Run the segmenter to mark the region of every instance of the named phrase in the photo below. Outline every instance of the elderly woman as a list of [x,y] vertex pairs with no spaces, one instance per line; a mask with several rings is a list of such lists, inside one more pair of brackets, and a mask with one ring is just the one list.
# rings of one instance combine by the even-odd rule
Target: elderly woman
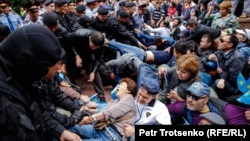
[[224,1],[220,3],[219,7],[220,11],[218,13],[212,14],[210,13],[213,11],[213,7],[211,6],[207,9],[209,9],[207,14],[206,17],[211,18],[212,18],[212,22],[211,27],[214,28],[220,28],[218,29],[224,30],[230,28],[235,28],[233,29],[239,28],[239,24],[236,16],[230,13],[232,5],[230,1]]
[[184,101],[186,98],[186,94],[185,90],[194,82],[200,80],[198,79],[199,65],[199,61],[197,56],[189,54],[184,54],[186,55],[182,55],[177,59],[176,64],[176,66],[171,68],[167,70],[163,70],[164,68],[159,69],[159,75],[162,79],[163,78],[165,74],[166,80],[168,84],[167,85],[167,94],[166,98],[170,101],[167,101],[167,103],[172,103],[176,101]]
[[250,41],[250,29],[243,29],[245,30],[236,29],[235,32],[235,36],[238,38],[239,42],[236,48],[239,50],[239,51],[243,56],[246,63],[248,62],[248,58],[250,57],[250,46],[249,41],[250,43],[249,39]]
[[[88,119],[84,119],[85,121],[87,120],[90,122],[95,123],[99,123],[103,120],[111,122],[105,126],[106,128],[101,129],[97,129],[94,127],[98,124],[89,124],[81,126],[77,125],[71,129],[72,132],[76,132],[77,134],[81,135],[84,140],[85,141],[91,140],[92,141],[104,141],[112,140],[111,137],[116,139],[116,141],[123,141],[127,140],[125,136],[124,125],[124,124],[128,124],[133,125],[133,123],[135,119],[136,112],[135,108],[134,98],[136,94],[136,84],[132,79],[128,78],[124,78],[120,80],[119,85],[116,92],[118,99],[108,104],[106,108],[101,112],[97,113],[93,115]],[[82,122],[85,123],[87,122]]]

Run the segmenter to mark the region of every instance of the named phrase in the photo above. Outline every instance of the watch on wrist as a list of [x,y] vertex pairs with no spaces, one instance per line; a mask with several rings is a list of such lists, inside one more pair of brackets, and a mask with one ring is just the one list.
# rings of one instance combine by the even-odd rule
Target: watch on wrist
[[92,115],[91,117],[92,117],[94,122],[98,121],[97,120],[96,115]]

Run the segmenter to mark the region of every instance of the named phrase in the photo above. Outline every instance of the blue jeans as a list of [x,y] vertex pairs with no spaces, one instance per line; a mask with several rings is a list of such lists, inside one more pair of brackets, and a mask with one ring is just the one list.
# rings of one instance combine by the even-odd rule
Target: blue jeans
[[[112,141],[112,140],[109,134],[105,128],[101,130],[97,130],[95,129],[93,124],[89,124],[87,125],[80,126],[78,125],[73,126],[75,127],[70,128],[70,131],[75,133],[81,136],[81,138],[85,141]],[[112,128],[111,127],[107,127],[110,131],[112,135],[112,136],[116,138],[116,141],[122,141],[122,137]]]
[[139,59],[143,61],[145,57],[146,54],[144,50],[135,46],[127,45],[128,44],[123,44],[119,42],[111,41],[109,41],[108,45],[111,49],[121,52],[123,54],[128,53],[132,53],[136,55]]

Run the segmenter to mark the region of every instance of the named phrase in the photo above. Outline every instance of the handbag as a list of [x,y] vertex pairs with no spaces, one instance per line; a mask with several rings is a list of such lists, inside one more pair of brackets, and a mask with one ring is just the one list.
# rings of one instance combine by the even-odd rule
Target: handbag
[[94,124],[95,129],[100,130],[101,130],[109,125],[113,123],[122,121],[130,119],[134,117],[135,115],[136,114],[131,114],[133,115],[125,116],[121,117],[116,119],[116,120],[112,122],[112,121],[108,119],[106,120],[107,119],[98,121]]

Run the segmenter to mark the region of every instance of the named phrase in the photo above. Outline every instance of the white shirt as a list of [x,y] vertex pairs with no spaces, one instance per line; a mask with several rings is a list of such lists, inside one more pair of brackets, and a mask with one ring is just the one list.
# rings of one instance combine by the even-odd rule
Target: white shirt
[[136,116],[135,125],[171,125],[171,118],[168,110],[165,104],[164,104],[157,99],[154,101],[156,102],[151,105],[153,106],[146,105],[142,105],[136,100],[135,99],[136,109]]

